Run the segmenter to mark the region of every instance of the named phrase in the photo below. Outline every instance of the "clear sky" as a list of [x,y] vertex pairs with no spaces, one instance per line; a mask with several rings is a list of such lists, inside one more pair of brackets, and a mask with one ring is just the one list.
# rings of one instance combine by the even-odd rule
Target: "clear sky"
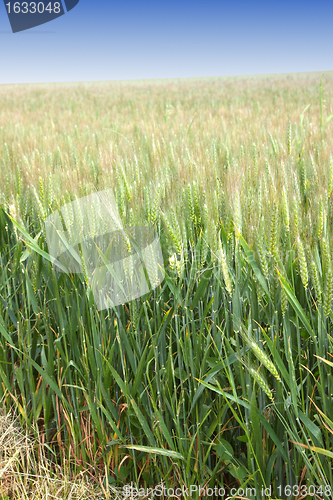
[[262,74],[333,70],[333,0],[301,1],[282,1],[214,0],[142,1],[80,0],[77,6],[59,18],[35,28],[12,34],[4,3],[0,2],[0,36],[1,50],[0,83],[14,83],[143,79]]

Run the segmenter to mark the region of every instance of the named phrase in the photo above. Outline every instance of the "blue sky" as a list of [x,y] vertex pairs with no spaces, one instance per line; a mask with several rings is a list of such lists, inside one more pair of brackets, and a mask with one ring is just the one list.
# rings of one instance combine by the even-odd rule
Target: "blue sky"
[[46,24],[18,33],[12,33],[4,4],[0,3],[0,33],[1,55],[0,83],[17,83],[116,80],[241,75],[333,70],[333,1],[326,1],[255,1],[251,2],[234,0],[230,2],[210,0],[200,1],[140,1],[80,0],[77,6],[64,15]]

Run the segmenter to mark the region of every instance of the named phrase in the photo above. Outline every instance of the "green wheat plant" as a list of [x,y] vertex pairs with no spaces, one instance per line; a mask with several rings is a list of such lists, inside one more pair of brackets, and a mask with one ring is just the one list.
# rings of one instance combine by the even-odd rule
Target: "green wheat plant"
[[[168,487],[199,485],[224,487],[230,497],[230,489],[252,487],[251,500],[261,500],[261,488],[272,486],[272,498],[288,498],[281,493],[288,484],[315,488],[315,496],[328,500],[333,482],[333,381],[333,272],[331,252],[333,245],[333,212],[332,115],[333,77],[330,71],[324,75],[312,74],[158,81],[0,87],[0,101],[5,127],[0,127],[0,398],[3,415],[15,413],[17,424],[27,432],[31,445],[25,461],[22,449],[12,460],[0,450],[0,497],[19,495],[56,494],[47,481],[62,487],[59,478],[73,483],[78,499],[87,491],[94,498],[121,498],[121,487],[130,483],[147,488],[163,483]],[[97,234],[98,207],[73,212],[70,203],[97,191],[113,188],[123,226],[146,226],[155,231],[161,244],[165,271],[164,280],[140,298],[98,311],[81,251],[82,273],[59,272],[50,253],[45,232],[45,218],[63,206],[63,228],[70,230],[76,217],[88,233]],[[154,285],[159,282],[153,254],[147,254],[147,271]],[[84,476],[94,483],[96,494],[88,483],[81,491],[75,480]],[[41,475],[41,467],[49,467],[42,482],[33,484],[31,476]],[[10,425],[13,444],[19,432]],[[129,253],[132,243],[129,239],[124,242]],[[199,492],[193,492],[192,499],[199,500]],[[137,269],[128,267],[129,278]]]

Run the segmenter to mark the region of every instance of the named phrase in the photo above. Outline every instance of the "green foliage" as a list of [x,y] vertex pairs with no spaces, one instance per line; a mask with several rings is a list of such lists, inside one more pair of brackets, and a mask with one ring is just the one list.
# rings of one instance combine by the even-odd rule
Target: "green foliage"
[[[7,181],[1,186],[0,231],[0,400],[8,410],[14,404],[22,420],[31,426],[38,423],[52,459],[63,465],[71,462],[73,476],[90,467],[107,475],[110,484],[156,484],[163,480],[167,486],[199,484],[260,488],[272,485],[274,497],[279,498],[278,486],[299,484],[333,485],[331,462],[333,442],[332,360],[333,354],[333,273],[330,251],[333,242],[332,165],[328,140],[323,137],[322,108],[316,111],[315,80],[309,88],[301,81],[243,83],[197,82],[167,87],[148,86],[153,97],[143,100],[141,86],[115,88],[111,98],[108,86],[63,90],[59,87],[57,100],[44,88],[45,98],[50,97],[50,119],[68,94],[83,105],[68,117],[61,134],[54,125],[45,144],[41,132],[37,137],[38,151],[31,152],[31,136],[37,133],[34,123],[1,129],[1,175],[9,171]],[[44,232],[45,217],[70,199],[88,194],[98,182],[98,189],[115,186],[120,214],[127,223],[154,224],[160,236],[166,267],[165,281],[146,296],[110,310],[98,311],[85,276],[59,273],[52,266]],[[22,98],[10,106],[13,96],[6,94],[9,118]],[[239,109],[234,102],[235,87],[245,104]],[[276,100],[282,110],[288,107],[290,120],[276,112]],[[128,104],[132,93],[137,101],[137,110]],[[108,123],[107,111],[114,110],[114,123]],[[266,128],[261,126],[263,116],[271,117]],[[96,118],[96,109],[103,109],[104,118]],[[332,82],[327,82],[326,91],[332,93]],[[32,90],[26,103],[36,99]],[[260,116],[254,103],[262,105]]]

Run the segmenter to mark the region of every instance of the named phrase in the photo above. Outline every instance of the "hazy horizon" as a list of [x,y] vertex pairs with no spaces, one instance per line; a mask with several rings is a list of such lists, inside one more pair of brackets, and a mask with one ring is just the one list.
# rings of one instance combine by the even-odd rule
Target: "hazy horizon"
[[148,1],[139,4],[129,1],[114,5],[105,0],[94,3],[88,0],[80,0],[79,4],[66,14],[48,23],[22,32],[12,34],[5,6],[0,7],[0,41],[2,48],[1,84],[34,83],[145,80],[282,74],[312,72],[327,72],[333,70],[331,51],[333,44],[333,31],[330,25],[333,14],[333,4],[325,0],[313,4],[308,1],[289,4],[285,1],[272,5],[259,1],[249,4],[245,1],[227,2],[210,1],[202,4],[198,1],[185,1],[180,4],[174,1],[158,4]]

